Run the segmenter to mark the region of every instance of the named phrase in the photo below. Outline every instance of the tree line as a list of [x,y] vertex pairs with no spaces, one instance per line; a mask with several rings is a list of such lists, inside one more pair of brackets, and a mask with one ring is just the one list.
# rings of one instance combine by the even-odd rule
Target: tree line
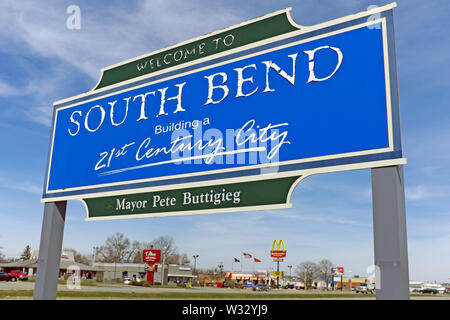
[[[142,263],[142,251],[148,249],[161,250],[161,256],[165,255],[165,263],[170,264],[190,265],[190,261],[186,253],[180,253],[176,247],[174,238],[170,236],[160,236],[148,242],[131,241],[122,233],[116,232],[105,240],[103,245],[95,247],[92,254],[83,254],[74,249],[68,248],[62,250],[66,252],[69,251],[73,252],[75,262],[77,262],[88,265],[93,262],[116,263]],[[28,244],[19,258],[6,258],[2,252],[0,246],[0,262],[26,261],[32,258],[31,248]]]
[[2,249],[4,248],[0,246],[0,258],[0,262],[8,262],[21,261],[30,260],[32,255],[31,251],[31,247],[28,245],[27,245],[21,255],[17,258],[6,258],[6,256],[1,252],[1,248]]
[[156,238],[149,242],[131,241],[121,233],[116,232],[116,233],[107,238],[103,245],[95,248],[94,253],[96,262],[102,262],[109,263],[113,262],[120,263],[142,263],[142,251],[148,249],[161,250],[161,257],[165,255],[165,263],[172,264],[180,264],[185,265],[191,263],[186,253],[179,253],[175,245],[175,240],[170,236],[161,236]]
[[[74,254],[74,261],[88,265],[94,262],[115,263],[142,263],[142,254],[143,250],[150,249],[161,250],[161,255],[165,257],[165,263],[170,264],[190,265],[190,261],[186,253],[179,253],[175,245],[175,240],[170,236],[160,236],[148,242],[131,241],[122,233],[116,232],[105,240],[104,244],[94,248],[93,254],[88,255],[82,254],[73,249],[66,248],[62,251],[72,251]],[[313,283],[317,278],[322,277],[324,280],[329,278],[333,264],[329,259],[323,259],[316,263],[311,261],[302,262],[296,267],[294,275],[298,277],[301,281],[305,283],[307,288],[312,287]],[[31,247],[27,245],[19,258],[6,259],[1,251],[2,247],[0,247],[0,262],[23,261],[32,259]],[[216,267],[209,269],[197,269],[195,273],[222,275]]]

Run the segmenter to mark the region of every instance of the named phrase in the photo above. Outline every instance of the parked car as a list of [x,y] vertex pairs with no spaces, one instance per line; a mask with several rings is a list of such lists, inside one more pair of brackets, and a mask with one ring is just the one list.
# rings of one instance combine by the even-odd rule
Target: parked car
[[127,278],[123,278],[123,283],[126,284],[131,284],[132,282],[132,280],[131,279],[126,277]]
[[254,286],[253,286],[252,290],[255,291],[269,291],[270,287],[266,284],[260,283],[262,284],[258,284]]
[[284,286],[284,289],[295,289],[295,284],[288,284]]
[[18,280],[28,280],[28,274],[25,273],[19,270],[14,270],[10,272],[9,271],[9,275],[14,277]]
[[0,281],[16,281],[17,279],[17,278],[6,273],[2,272],[0,272]]
[[438,292],[438,290],[434,288],[424,288],[418,291],[421,293],[426,294],[437,294]]
[[375,293],[375,289],[372,284],[362,283],[354,288],[356,293],[371,294]]

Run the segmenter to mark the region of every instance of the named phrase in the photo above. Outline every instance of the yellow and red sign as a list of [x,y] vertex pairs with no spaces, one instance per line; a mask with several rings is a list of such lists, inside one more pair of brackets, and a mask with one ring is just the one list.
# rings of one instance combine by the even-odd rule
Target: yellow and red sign
[[273,271],[272,274],[273,277],[283,277],[283,272],[281,271]]
[[[272,245],[271,256],[272,257],[277,258],[281,258],[286,256],[286,251],[284,241],[282,240],[276,241],[278,240],[274,240]],[[274,250],[275,248],[276,245],[276,250]]]

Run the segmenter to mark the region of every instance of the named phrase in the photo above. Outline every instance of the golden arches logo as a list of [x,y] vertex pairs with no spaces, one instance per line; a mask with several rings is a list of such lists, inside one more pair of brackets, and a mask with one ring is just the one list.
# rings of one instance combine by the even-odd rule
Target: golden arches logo
[[[283,240],[274,240],[272,245],[271,256],[272,257],[285,257],[286,255],[286,250],[285,245]],[[274,250],[275,248],[276,245],[276,250]]]

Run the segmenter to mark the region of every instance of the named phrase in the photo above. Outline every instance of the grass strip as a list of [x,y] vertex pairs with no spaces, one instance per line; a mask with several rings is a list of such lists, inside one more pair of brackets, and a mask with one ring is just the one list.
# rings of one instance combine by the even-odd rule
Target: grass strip
[[[99,284],[95,282],[83,281],[81,282],[81,286],[87,286],[91,287],[95,286],[99,286]],[[58,280],[58,284],[61,285],[65,285],[69,282],[66,280],[60,280],[62,279]],[[26,280],[26,282],[34,283],[37,282],[33,279],[29,279],[31,280]],[[104,284],[105,283],[101,284],[104,285]]]
[[[93,291],[83,291],[77,290],[69,291],[63,290],[65,291],[58,291],[57,296],[59,298],[114,299],[152,299],[156,300],[161,299],[203,299],[215,299],[219,300],[226,299],[294,299],[341,298],[346,299],[350,298],[375,297],[375,295],[364,295],[364,296],[352,294],[312,294],[272,293],[260,293],[256,294],[248,293],[211,293],[189,292],[115,292]],[[0,299],[10,298],[33,297],[33,290],[0,290]]]
[[29,297],[33,297],[33,290],[0,290],[0,299],[11,298]]

